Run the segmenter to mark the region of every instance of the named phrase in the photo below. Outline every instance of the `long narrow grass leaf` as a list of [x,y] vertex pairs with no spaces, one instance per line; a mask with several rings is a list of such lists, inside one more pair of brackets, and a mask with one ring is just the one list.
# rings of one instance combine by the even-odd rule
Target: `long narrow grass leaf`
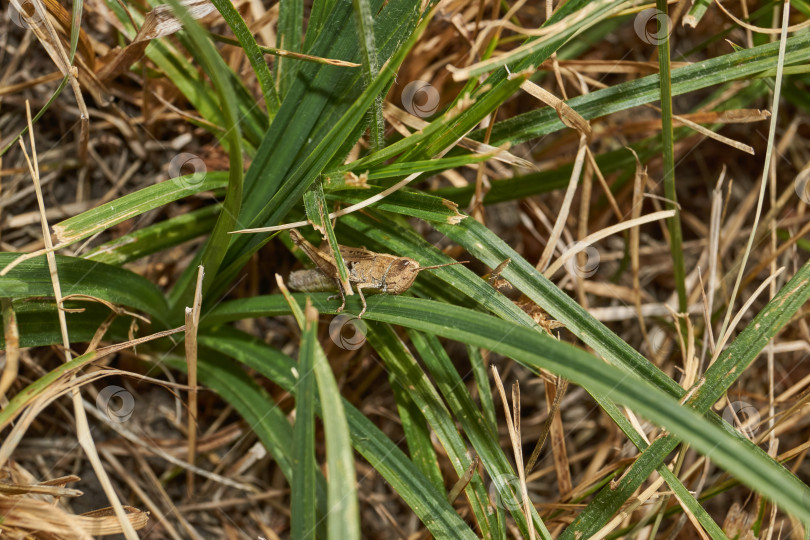
[[268,113],[271,119],[280,107],[280,100],[273,82],[272,74],[256,41],[247,25],[231,2],[227,0],[212,0],[212,2],[223,17],[234,33],[245,52],[261,87]]
[[297,373],[295,421],[292,436],[292,459],[293,473],[291,491],[291,537],[304,539],[315,538],[316,526],[316,503],[315,482],[317,467],[315,456],[315,424],[314,417],[315,375],[314,371],[317,342],[317,325],[308,323],[302,336]]

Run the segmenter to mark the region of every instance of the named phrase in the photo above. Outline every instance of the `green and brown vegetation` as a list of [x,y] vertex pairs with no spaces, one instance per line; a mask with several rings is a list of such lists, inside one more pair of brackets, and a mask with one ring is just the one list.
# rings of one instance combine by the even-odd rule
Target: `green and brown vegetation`
[[[282,0],[278,2],[78,0],[10,0],[0,25],[0,297],[4,359],[0,381],[0,534],[16,538],[79,538],[118,533],[127,538],[807,538],[810,519],[808,448],[810,245],[810,125],[810,3],[794,2],[629,1]],[[421,272],[411,287],[366,297],[366,312],[351,271],[357,257],[337,244],[414,259],[422,267],[469,261]],[[346,293],[346,309],[329,292],[290,292],[289,272],[314,266],[286,232],[293,227],[321,249]]]

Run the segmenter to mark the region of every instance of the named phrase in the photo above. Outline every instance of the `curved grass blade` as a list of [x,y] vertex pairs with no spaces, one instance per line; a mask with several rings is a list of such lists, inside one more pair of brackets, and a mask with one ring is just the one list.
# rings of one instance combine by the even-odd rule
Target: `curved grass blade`
[[223,172],[198,173],[186,175],[152,185],[86,211],[52,226],[57,239],[60,244],[68,245],[89,237],[113,226],[180,199],[206,191],[220,189],[227,187],[227,174]]
[[[39,299],[37,300],[20,300],[13,303],[19,331],[19,347],[33,347],[48,346],[62,343],[62,339],[55,302]],[[90,342],[100,327],[110,315],[110,308],[94,302],[65,301],[64,305],[66,310],[65,316],[71,339],[74,343]],[[128,317],[117,317],[112,323],[104,336],[107,341],[122,342],[127,340],[132,320]],[[0,351],[6,348],[4,336],[0,332]]]
[[[63,296],[78,294],[99,298],[110,302],[139,310],[150,315],[153,319],[166,326],[167,305],[163,294],[158,287],[145,278],[126,269],[78,258],[57,255],[56,259]],[[0,277],[0,297],[19,299],[35,297],[52,297],[54,293],[49,268],[44,256],[22,262],[10,271],[6,276]],[[4,267],[17,258],[19,254],[9,253],[0,253],[0,267]]]
[[[720,420],[708,420],[695,410],[680,405],[676,399],[634,373],[605,363],[595,357],[568,344],[559,342],[534,330],[484,314],[455,306],[422,299],[382,295],[368,309],[365,318],[403,326],[446,337],[503,354],[533,369],[544,368],[586,388],[592,395],[626,405],[647,419],[663,427],[679,439],[688,443],[746,484],[798,518],[810,522],[810,509],[801,502],[810,498],[810,489],[764,452]],[[287,311],[278,297],[268,296],[241,301],[221,304],[209,316],[210,322],[258,316],[268,316]],[[786,310],[769,313],[767,309],[762,313],[770,318],[768,322],[784,319]],[[324,306],[327,294],[311,295],[317,305]],[[810,279],[803,275],[802,293],[810,294]],[[359,300],[347,298],[347,309],[360,309]],[[761,334],[762,326],[751,324],[751,332]],[[790,304],[795,309],[805,301],[804,297]],[[810,275],[810,262],[803,272]],[[658,460],[652,463],[652,471],[659,464]],[[789,286],[795,288],[794,277]]]
[[85,259],[119,266],[165,249],[174,247],[194,238],[207,234],[213,227],[220,209],[218,205],[210,205],[142,228],[100,245],[84,255]]
[[[671,91],[673,96],[685,94],[716,85],[725,84],[734,80],[753,78],[762,72],[773,68],[778,57],[779,43],[774,42],[694,63],[671,71]],[[569,99],[567,103],[586,119],[590,120],[660,100],[659,79],[657,73]],[[565,127],[553,109],[545,108],[518,115],[495,124],[492,130],[490,144],[497,146],[509,142],[516,144],[560,130]],[[799,33],[788,38],[784,66],[806,63],[810,57],[810,33]],[[486,130],[482,129],[470,133],[469,137],[475,140],[483,140]]]
[[[698,383],[686,405],[702,413],[709,411],[711,407],[737,379],[779,331],[810,298],[810,262],[808,262],[786,283],[775,297],[757,315],[712,365]],[[573,538],[599,529],[635,490],[680,442],[670,435],[656,440],[641,455],[617,484],[599,493],[596,498],[564,532],[562,537]],[[713,417],[713,422],[728,432],[737,435],[748,448],[759,449],[727,424]],[[791,476],[784,485],[801,485],[799,481]],[[808,524],[807,518],[790,510]]]

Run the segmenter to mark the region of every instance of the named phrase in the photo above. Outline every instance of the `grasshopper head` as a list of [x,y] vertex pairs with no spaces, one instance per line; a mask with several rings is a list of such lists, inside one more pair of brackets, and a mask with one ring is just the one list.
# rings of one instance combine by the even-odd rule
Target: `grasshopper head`
[[411,287],[420,271],[432,269],[458,264],[464,264],[466,261],[423,267],[420,266],[419,262],[411,258],[405,257],[400,257],[393,265],[389,272],[388,283],[388,292],[394,294],[401,294]]
[[388,272],[387,283],[388,291],[393,294],[400,294],[410,288],[414,282],[421,268],[419,262],[413,259],[406,257],[401,257],[396,260]]

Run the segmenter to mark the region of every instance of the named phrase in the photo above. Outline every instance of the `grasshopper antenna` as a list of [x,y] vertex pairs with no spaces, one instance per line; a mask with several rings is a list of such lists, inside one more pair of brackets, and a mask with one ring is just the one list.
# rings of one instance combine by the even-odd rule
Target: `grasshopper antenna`
[[462,264],[466,264],[470,261],[456,261],[458,262],[449,263],[417,268],[420,272],[424,270],[439,268],[454,265]]

